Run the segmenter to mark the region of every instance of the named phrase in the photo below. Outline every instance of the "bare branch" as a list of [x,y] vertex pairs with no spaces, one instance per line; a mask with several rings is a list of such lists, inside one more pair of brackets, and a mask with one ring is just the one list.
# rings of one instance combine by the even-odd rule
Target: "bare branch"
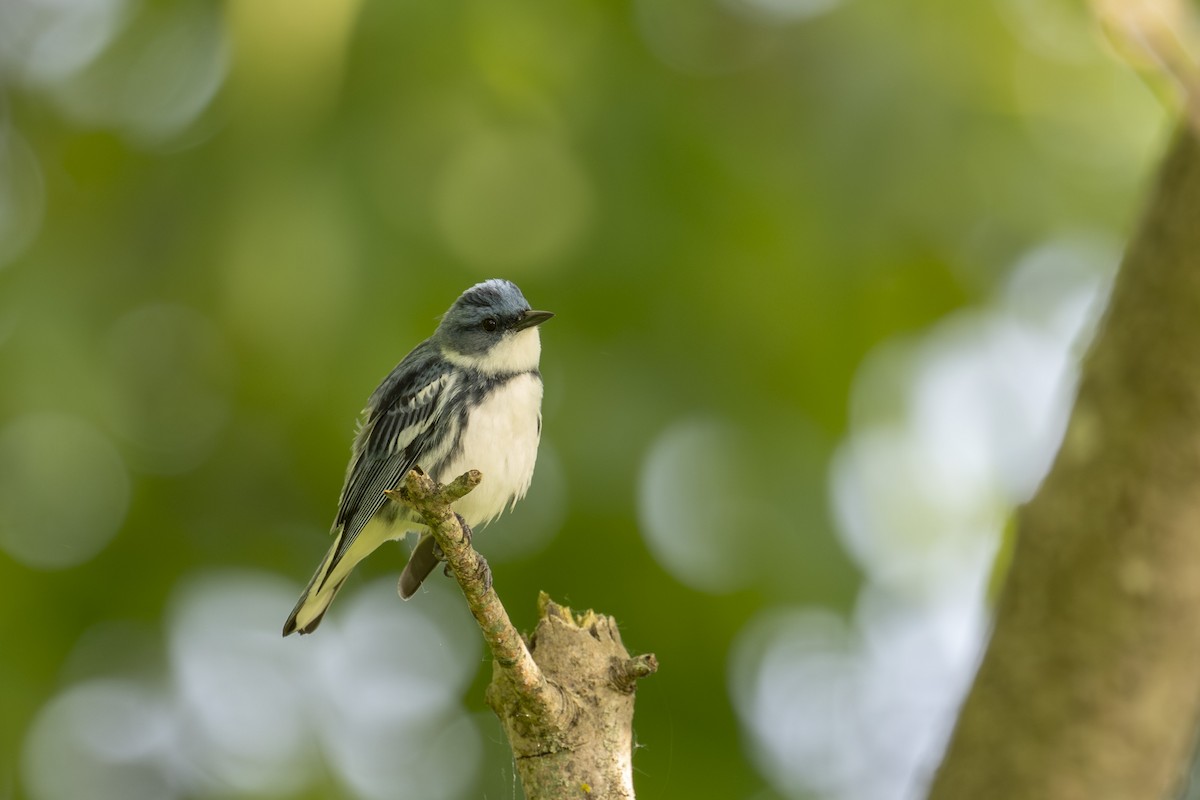
[[651,654],[631,658],[621,642],[614,619],[589,611],[577,615],[541,594],[539,600],[540,621],[527,646],[509,618],[494,589],[487,562],[472,548],[469,530],[450,506],[482,482],[482,475],[474,469],[445,486],[439,485],[417,469],[407,475],[401,487],[387,496],[416,510],[431,530],[493,655],[493,679],[486,698],[500,719],[508,736],[528,800],[550,800],[563,797],[633,798],[632,769],[632,714],[636,681],[657,671],[657,659]]

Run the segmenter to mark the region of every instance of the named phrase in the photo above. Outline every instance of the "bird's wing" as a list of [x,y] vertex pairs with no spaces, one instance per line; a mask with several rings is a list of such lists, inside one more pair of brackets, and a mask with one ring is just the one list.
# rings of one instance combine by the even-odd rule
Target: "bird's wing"
[[446,406],[454,375],[433,347],[425,343],[407,356],[378,387],[369,401],[356,436],[333,530],[339,537],[335,554],[327,571],[328,575],[349,548],[362,529],[388,501],[383,492],[395,488],[408,471],[418,464],[429,443],[430,435]]

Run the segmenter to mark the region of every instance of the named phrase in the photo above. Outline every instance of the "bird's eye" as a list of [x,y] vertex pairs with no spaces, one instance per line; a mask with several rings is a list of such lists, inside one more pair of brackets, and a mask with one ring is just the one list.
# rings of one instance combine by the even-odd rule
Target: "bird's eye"
[[497,330],[498,326],[497,320],[493,318],[485,318],[482,323],[482,328],[488,332],[493,332]]

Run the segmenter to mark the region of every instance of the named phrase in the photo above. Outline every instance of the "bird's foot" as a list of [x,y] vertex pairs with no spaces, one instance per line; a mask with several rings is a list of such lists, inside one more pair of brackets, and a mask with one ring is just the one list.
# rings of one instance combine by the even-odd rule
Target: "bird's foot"
[[488,563],[480,554],[476,567],[476,578],[484,584],[484,591],[491,591],[493,584],[493,575]]
[[[461,515],[456,513],[457,519],[461,527],[464,542],[469,545],[472,543],[473,535],[472,529]],[[447,562],[445,552],[435,540],[432,553],[434,557],[440,562]],[[481,555],[479,558],[482,565],[482,572],[486,572],[486,579],[487,587],[491,588],[491,577],[490,570]],[[452,571],[449,564],[446,563],[443,570],[443,574],[447,577],[452,577]]]
[[461,527],[463,534],[463,539],[467,544],[471,544],[473,539],[473,532],[471,528],[461,515],[456,513],[457,519]]

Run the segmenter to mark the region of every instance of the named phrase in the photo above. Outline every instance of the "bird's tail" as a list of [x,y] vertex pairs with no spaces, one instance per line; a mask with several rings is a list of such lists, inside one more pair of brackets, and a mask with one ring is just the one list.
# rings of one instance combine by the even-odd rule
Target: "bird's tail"
[[336,540],[302,594],[283,627],[283,637],[297,631],[301,634],[308,634],[315,630],[345,579],[345,574],[335,581],[328,574],[331,562],[337,551],[338,543]]
[[362,528],[344,551],[339,552],[346,529],[342,529],[284,625],[283,632],[284,637],[295,631],[305,634],[313,632],[319,624],[325,612],[353,568],[384,542],[398,538],[404,534],[405,529],[377,515]]
[[416,592],[424,580],[437,565],[439,561],[434,552],[435,540],[430,534],[424,534],[414,548],[400,577],[398,585],[398,592],[401,598],[407,600]]

